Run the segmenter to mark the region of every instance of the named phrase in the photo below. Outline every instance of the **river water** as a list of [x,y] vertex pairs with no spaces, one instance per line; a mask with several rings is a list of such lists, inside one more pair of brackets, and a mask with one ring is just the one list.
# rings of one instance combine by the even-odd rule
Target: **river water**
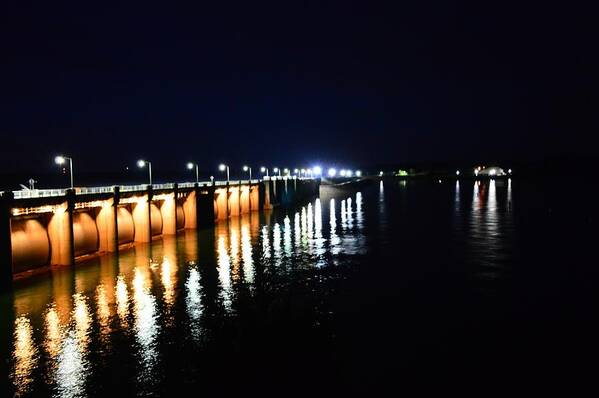
[[578,198],[574,202],[553,183],[502,179],[487,181],[403,181],[387,180],[342,189],[322,186],[320,198],[292,209],[277,209],[220,223],[213,228],[187,232],[126,250],[115,256],[105,256],[16,283],[15,290],[1,297],[0,353],[5,396],[141,396],[168,395],[187,389],[197,395],[259,392],[263,395],[323,395],[327,393],[371,393],[387,389],[461,387],[492,389],[524,383],[530,387],[550,386],[555,379],[582,382],[593,376],[595,367],[585,365],[597,355],[596,302],[597,261],[595,255],[597,212],[584,195],[584,185],[570,185],[568,191]]

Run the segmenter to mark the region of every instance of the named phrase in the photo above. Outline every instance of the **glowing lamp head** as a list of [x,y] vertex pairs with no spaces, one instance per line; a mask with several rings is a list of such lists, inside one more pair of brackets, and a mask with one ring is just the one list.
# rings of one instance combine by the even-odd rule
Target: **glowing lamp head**
[[295,168],[294,171],[294,172],[296,175],[299,171],[299,169]]
[[460,175],[460,171],[458,169],[456,172],[456,175],[460,176],[458,175]]
[[337,172],[335,168],[329,168],[328,172],[328,176],[330,177],[334,177],[335,176]]
[[224,164],[220,164],[219,166],[219,170],[221,171],[225,171],[226,169],[226,165]]
[[306,173],[306,169],[302,168],[301,171],[301,173]]
[[384,172],[382,171],[380,171],[379,174],[379,176],[383,176]]
[[247,166],[243,166],[243,171],[248,171],[249,169],[249,167]]
[[262,173],[266,172],[266,168],[265,167],[261,167],[260,170]]
[[139,168],[141,168],[145,167],[146,163],[144,160],[138,160],[137,164]]
[[356,177],[360,177],[362,176],[362,172],[359,170],[358,169],[355,173]]
[[280,170],[276,167],[274,168],[273,169],[273,170],[275,173],[279,171]]
[[190,162],[188,163],[187,164],[187,168],[191,170],[192,169],[194,168],[194,164]]
[[352,170],[347,170],[346,172],[346,176],[348,177],[352,177],[353,173]]
[[289,169],[286,168],[282,171],[286,174],[290,173],[289,172]]
[[512,174],[512,169],[508,169],[508,174]]
[[341,169],[343,170],[340,170],[340,174],[343,178],[344,177],[348,174],[347,173],[345,169]]
[[312,169],[313,173],[316,175],[321,175],[322,173],[322,168],[319,166],[314,166]]
[[59,156],[61,155],[57,156],[56,156],[54,160],[55,160],[55,163],[60,165],[65,163],[66,160],[64,156]]

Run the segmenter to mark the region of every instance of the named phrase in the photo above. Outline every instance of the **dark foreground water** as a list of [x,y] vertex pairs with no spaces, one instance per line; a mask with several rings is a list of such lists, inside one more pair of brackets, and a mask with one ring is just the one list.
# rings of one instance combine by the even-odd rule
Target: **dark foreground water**
[[390,392],[397,396],[409,389],[472,392],[485,396],[495,392],[537,392],[565,386],[568,390],[593,387],[599,365],[597,314],[598,305],[597,216],[595,195],[589,195],[585,183],[517,181],[385,181],[350,189],[321,188],[321,197],[302,207],[235,219],[207,230],[193,231],[82,264],[18,283],[13,293],[1,296],[0,348],[3,386],[9,395],[94,396],[121,395],[171,395],[185,390],[196,395],[294,395],[309,396]]

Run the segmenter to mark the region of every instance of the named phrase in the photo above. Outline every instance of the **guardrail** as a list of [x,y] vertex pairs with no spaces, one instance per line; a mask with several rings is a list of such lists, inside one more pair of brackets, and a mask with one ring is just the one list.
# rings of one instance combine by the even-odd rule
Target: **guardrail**
[[[63,196],[66,195],[67,189],[62,188],[60,189],[45,189],[23,190],[13,191],[14,199],[24,199]],[[110,193],[114,192],[114,186],[104,186],[100,187],[78,187],[74,188],[76,195],[106,193]],[[147,189],[148,184],[141,184],[137,185],[119,185],[120,192],[128,192],[143,191]],[[210,186],[213,184],[216,186],[226,186],[228,181],[200,181],[197,186],[204,187]],[[235,185],[253,183],[259,183],[261,179],[255,179],[251,180],[233,180],[229,181],[229,185]],[[162,184],[152,184],[153,189],[174,189],[174,183],[164,183]],[[265,176],[263,180],[273,180],[292,179],[298,177],[292,176]],[[189,182],[176,184],[182,188],[193,188],[196,183]],[[306,177],[297,179],[311,179]]]
[[66,191],[65,189],[45,189],[39,190],[38,188],[34,190],[25,190],[13,191],[14,197],[16,199],[22,199],[44,197],[61,196],[65,195]]

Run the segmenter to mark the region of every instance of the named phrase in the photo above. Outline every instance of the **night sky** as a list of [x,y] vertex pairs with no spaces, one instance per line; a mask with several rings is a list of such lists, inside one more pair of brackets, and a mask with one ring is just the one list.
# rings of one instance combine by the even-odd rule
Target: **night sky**
[[349,165],[439,161],[462,162],[526,160],[564,154],[587,155],[596,153],[591,136],[597,132],[597,93],[595,89],[598,66],[595,12],[572,2],[454,2],[440,1],[376,2],[260,2],[218,2],[218,10],[198,1],[191,6],[137,4],[108,7],[102,2],[81,2],[65,5],[54,2],[12,2],[2,5],[0,27],[2,88],[0,129],[3,139],[0,166],[3,172],[53,169],[52,158],[61,151],[74,157],[79,171],[119,170],[143,156],[152,160],[155,168],[182,169],[187,160],[194,159],[204,168],[214,168],[221,162],[288,167],[334,162]]

